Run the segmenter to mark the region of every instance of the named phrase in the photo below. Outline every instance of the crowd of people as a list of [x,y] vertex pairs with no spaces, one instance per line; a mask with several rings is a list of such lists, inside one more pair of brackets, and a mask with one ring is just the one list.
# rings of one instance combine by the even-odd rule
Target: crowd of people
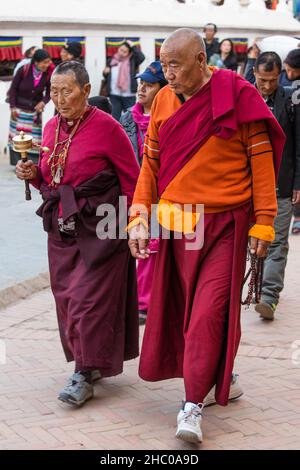
[[[140,74],[139,67],[146,57],[129,41],[124,41],[103,71],[102,92],[105,96],[90,97],[89,74],[81,62],[79,48],[70,42],[62,51],[62,62],[54,70],[46,50],[34,50],[17,72],[9,92],[11,111],[10,138],[20,130],[31,132],[37,144],[42,141],[39,163],[18,161],[16,168],[17,177],[30,183],[40,191],[44,201],[37,212],[48,235],[48,251],[51,286],[55,298],[60,336],[67,361],[75,361],[74,373],[57,398],[68,405],[80,406],[93,397],[95,380],[122,373],[124,361],[138,357],[139,324],[146,323],[138,373],[144,380],[155,381],[179,377],[184,379],[185,397],[177,418],[177,437],[189,442],[203,442],[201,425],[204,406],[215,403],[224,405],[242,395],[243,391],[233,370],[241,334],[240,320],[241,296],[249,239],[254,271],[261,258],[265,258],[261,297],[255,307],[264,321],[273,320],[283,286],[288,252],[288,238],[293,212],[295,216],[293,232],[300,233],[300,214],[294,210],[300,202],[300,100],[295,85],[300,77],[300,48],[291,51],[283,63],[275,51],[261,53],[256,45],[250,50],[243,77],[236,73],[239,65],[230,39],[217,42],[217,26],[211,23],[204,27],[204,41],[198,32],[185,28],[175,31],[162,44],[159,60],[148,65]],[[41,137],[41,114],[45,105],[52,98],[57,114],[47,123]],[[105,237],[100,229],[110,224],[106,205],[112,206],[112,214],[118,217],[114,237]],[[197,235],[199,226],[204,232],[203,245],[187,250],[187,244]],[[150,222],[155,205],[161,233],[153,235]],[[119,217],[125,212],[130,214],[125,223],[129,243]],[[126,196],[127,203],[123,209],[119,196]],[[200,204],[205,214],[197,209]]]
[[[293,3],[293,7],[295,16],[297,19],[300,12],[300,1],[298,0],[285,0],[288,5],[289,2]],[[265,5],[267,9],[276,10],[279,4],[279,0],[264,0],[265,4]],[[212,3],[218,6],[223,6],[226,0],[212,0]],[[186,0],[177,0],[178,3],[186,3]],[[249,4],[250,0],[247,2],[241,0],[241,4]],[[192,0],[193,2],[198,1],[196,0]]]

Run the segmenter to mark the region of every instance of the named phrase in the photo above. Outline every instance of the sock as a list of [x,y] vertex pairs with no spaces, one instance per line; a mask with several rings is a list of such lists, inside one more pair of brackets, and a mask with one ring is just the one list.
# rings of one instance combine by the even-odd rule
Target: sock
[[91,371],[85,371],[81,370],[79,371],[75,371],[77,372],[84,376],[87,383],[91,384],[92,382],[92,380]]

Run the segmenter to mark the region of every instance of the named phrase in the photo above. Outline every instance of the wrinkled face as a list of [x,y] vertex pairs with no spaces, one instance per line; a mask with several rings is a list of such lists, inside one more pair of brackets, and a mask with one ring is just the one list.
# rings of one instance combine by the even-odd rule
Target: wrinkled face
[[138,102],[143,106],[151,107],[153,101],[156,95],[160,89],[160,87],[159,83],[151,83],[141,80],[140,80],[138,85],[137,94],[138,98]]
[[225,54],[229,54],[231,51],[232,47],[230,41],[225,41],[221,44],[220,48],[221,52]]
[[195,91],[201,82],[203,75],[203,65],[204,67],[206,57],[204,52],[200,50],[197,54],[183,48],[175,47],[171,45],[163,45],[160,54],[160,60],[165,77],[169,84],[170,89],[177,94],[181,94],[191,96]]
[[60,52],[61,59],[63,62],[66,61],[70,61],[74,59],[74,56],[67,51],[66,49],[62,48]]
[[46,72],[48,68],[51,63],[51,59],[49,58],[47,58],[42,61],[39,62],[35,62],[35,64],[36,68],[42,72]]
[[300,81],[300,68],[293,68],[288,65],[289,64],[284,64],[287,75],[289,80],[293,81],[297,79],[299,79]]
[[50,95],[56,108],[63,117],[69,120],[75,119],[81,116],[85,109],[90,91],[90,84],[86,84],[81,89],[75,78],[74,74],[71,72],[66,74],[53,74],[51,80],[51,88]]
[[125,58],[129,56],[130,52],[130,51],[127,46],[123,45],[119,47],[118,51],[121,57]]
[[255,74],[257,88],[260,93],[263,97],[263,98],[267,98],[273,94],[277,90],[279,83],[280,72],[276,66],[273,71],[269,72],[264,71],[264,66],[260,64],[258,71],[254,71],[254,76]]
[[213,40],[216,33],[215,34],[215,30],[214,27],[210,26],[207,26],[205,29],[205,36],[208,41],[212,41]]

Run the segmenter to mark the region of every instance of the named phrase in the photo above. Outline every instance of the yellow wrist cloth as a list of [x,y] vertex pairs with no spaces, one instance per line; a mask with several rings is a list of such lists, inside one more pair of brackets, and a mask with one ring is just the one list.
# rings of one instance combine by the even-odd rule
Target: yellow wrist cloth
[[275,238],[275,232],[273,227],[265,225],[255,224],[249,231],[249,236],[269,242],[272,242]]

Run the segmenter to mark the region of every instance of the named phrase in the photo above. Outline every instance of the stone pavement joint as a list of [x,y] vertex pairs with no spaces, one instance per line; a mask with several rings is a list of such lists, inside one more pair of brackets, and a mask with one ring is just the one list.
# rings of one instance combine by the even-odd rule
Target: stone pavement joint
[[48,273],[41,273],[34,277],[18,283],[12,286],[7,287],[0,290],[0,310],[12,304],[21,299],[27,298],[33,294],[38,292],[49,287],[50,284],[49,275]]
[[[61,404],[57,399],[57,394],[64,385],[72,370],[72,365],[65,362],[58,335],[54,301],[50,289],[44,289],[39,292],[8,306],[0,311],[0,338],[6,345],[6,363],[0,365],[0,449],[39,449],[158,450],[185,450],[196,449],[191,445],[183,443],[175,438],[176,415],[183,395],[183,383],[178,379],[154,383],[144,382],[138,376],[138,359],[126,363],[123,375],[101,380],[95,387],[95,398],[80,409],[72,409]],[[263,322],[253,308],[242,310],[243,335],[235,366],[245,393],[241,399],[232,403],[227,407],[213,406],[205,410],[203,422],[204,442],[197,448],[210,450],[233,449],[298,449],[300,445],[300,311],[299,307],[300,249],[300,237],[290,237],[290,254],[287,268],[286,283],[274,322]]]

